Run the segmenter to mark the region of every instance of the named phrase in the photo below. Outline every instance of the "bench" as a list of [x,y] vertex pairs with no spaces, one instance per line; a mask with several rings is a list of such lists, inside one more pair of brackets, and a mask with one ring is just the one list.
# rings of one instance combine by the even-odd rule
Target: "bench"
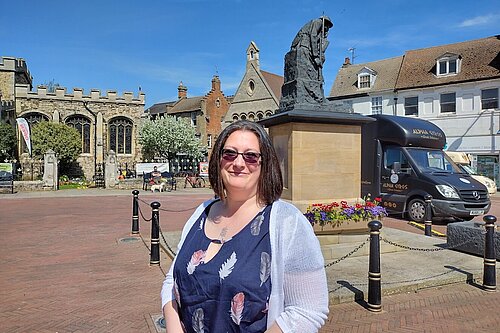
[[12,174],[8,172],[2,171],[0,171],[0,188],[6,188],[10,189],[11,194],[15,193],[14,192],[14,178]]
[[[161,174],[161,178],[167,180],[167,185],[169,186],[169,190],[176,190],[177,188],[177,182],[175,178],[172,173],[168,172],[162,172]],[[151,177],[152,172],[146,172],[148,173],[143,173],[143,190],[147,191],[148,189],[148,185],[150,185],[153,180],[152,175]]]

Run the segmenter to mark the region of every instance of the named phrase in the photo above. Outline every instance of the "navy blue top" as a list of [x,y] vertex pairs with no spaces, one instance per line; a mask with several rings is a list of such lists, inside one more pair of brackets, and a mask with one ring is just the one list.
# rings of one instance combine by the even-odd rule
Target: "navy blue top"
[[178,254],[173,272],[175,297],[179,307],[179,314],[182,322],[187,332],[265,332],[267,325],[267,311],[271,288],[270,270],[271,266],[271,249],[269,233],[269,217],[272,204],[268,205],[260,212],[238,233],[228,240],[224,241],[217,254],[208,262],[204,262],[205,252],[212,241],[220,244],[220,240],[210,240],[205,233],[205,224],[211,204],[204,211],[190,230]]

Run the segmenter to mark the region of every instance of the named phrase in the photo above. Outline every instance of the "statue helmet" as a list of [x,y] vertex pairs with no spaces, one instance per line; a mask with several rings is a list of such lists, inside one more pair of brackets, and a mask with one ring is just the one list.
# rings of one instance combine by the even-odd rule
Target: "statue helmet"
[[325,25],[325,27],[331,28],[333,27],[333,23],[329,17],[325,15],[323,15],[319,18],[323,21]]

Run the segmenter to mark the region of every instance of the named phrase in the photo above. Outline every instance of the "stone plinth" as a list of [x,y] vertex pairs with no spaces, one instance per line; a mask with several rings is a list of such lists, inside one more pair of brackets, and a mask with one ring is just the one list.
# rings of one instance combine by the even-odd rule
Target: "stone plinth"
[[360,198],[361,159],[361,126],[372,119],[358,114],[294,109],[294,110],[277,114],[259,122],[269,129],[270,136],[279,158],[284,178],[284,189],[282,198],[290,201],[303,211],[310,203],[324,203],[342,200],[353,201]]
[[58,188],[58,160],[54,151],[50,149],[44,154],[44,170],[43,177],[44,187],[55,190],[59,189]]
[[[474,254],[480,256],[484,256],[484,252],[485,232],[484,223],[472,222],[457,222],[448,224],[447,231],[447,245],[453,249],[468,253]],[[495,243],[496,259],[500,261],[500,232],[495,231]],[[468,242],[462,246],[464,242]]]

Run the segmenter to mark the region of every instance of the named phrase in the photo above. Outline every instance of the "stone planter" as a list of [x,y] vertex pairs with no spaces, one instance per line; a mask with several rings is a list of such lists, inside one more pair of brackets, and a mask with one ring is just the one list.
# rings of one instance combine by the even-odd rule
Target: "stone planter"
[[316,235],[324,235],[347,234],[368,234],[369,230],[367,225],[369,221],[361,221],[357,222],[351,221],[347,221],[343,222],[340,226],[335,226],[331,224],[327,224],[323,226],[316,224],[313,225],[313,229]]

